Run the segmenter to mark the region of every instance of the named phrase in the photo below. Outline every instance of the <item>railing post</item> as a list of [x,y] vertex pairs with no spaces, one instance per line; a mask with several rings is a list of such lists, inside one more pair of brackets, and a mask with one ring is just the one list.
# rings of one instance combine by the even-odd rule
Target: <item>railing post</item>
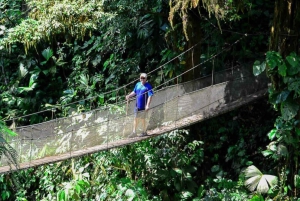
[[214,85],[214,58],[212,61],[213,65],[212,66],[212,84],[210,85]]
[[106,135],[106,139],[107,151],[108,149],[108,142],[109,138],[108,140],[109,125],[109,120],[110,122],[109,117],[109,109],[108,107],[107,118],[107,128]]
[[32,126],[31,129],[30,136],[31,134],[30,143],[30,155],[29,162],[29,166],[31,166],[32,156],[32,148],[33,144],[32,146],[33,140],[32,132],[33,128]]
[[176,108],[175,123],[175,130],[177,127],[178,116],[179,110],[178,106],[179,102],[179,90],[178,77],[177,78],[177,94],[176,92],[177,96],[177,104]]
[[72,144],[74,135],[73,134],[74,130],[72,127],[71,134],[70,147],[70,159],[72,156],[72,150],[73,142]]

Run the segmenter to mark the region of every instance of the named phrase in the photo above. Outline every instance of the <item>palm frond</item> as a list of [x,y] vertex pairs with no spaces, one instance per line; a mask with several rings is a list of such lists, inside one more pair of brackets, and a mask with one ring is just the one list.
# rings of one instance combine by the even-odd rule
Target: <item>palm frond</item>
[[278,178],[276,176],[264,174],[257,168],[253,165],[251,166],[250,166],[243,172],[245,173],[245,177],[248,178],[244,183],[247,188],[252,192],[256,190],[258,192],[264,194],[262,193],[267,193],[271,187],[275,186],[278,182]]

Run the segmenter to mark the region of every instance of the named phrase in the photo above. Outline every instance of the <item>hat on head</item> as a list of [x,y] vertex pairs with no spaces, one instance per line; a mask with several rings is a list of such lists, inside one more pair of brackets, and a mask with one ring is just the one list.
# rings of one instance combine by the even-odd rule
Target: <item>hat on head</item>
[[140,77],[143,77],[147,78],[147,74],[145,73],[141,73]]

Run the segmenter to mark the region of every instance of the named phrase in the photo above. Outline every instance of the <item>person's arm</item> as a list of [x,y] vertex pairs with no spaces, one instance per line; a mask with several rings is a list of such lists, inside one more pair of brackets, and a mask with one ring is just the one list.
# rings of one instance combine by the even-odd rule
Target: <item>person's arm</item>
[[147,100],[147,103],[145,109],[147,111],[149,109],[151,101],[152,101],[152,96],[149,96]]
[[126,100],[128,100],[132,97],[136,95],[136,94],[133,90],[130,94],[126,95]]
[[148,88],[149,89],[148,92],[148,97],[147,102],[145,108],[146,111],[149,109],[151,101],[152,101],[152,96],[154,95],[151,84],[147,84],[149,85]]

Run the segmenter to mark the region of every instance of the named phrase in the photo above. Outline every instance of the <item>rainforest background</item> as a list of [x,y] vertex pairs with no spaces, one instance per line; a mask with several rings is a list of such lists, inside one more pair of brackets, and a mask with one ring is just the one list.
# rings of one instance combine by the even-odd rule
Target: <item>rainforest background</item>
[[[268,94],[263,98],[233,111],[185,128],[134,144],[56,163],[0,175],[0,200],[188,200],[298,200],[300,183],[299,160],[299,99],[300,91],[299,24],[300,20],[299,1],[293,0],[138,0],[59,0],[0,0],[0,116],[2,120],[0,136],[0,156],[13,152],[5,141],[5,135],[13,134],[6,128],[43,122],[53,118],[53,112],[38,112],[43,111],[55,111],[55,118],[67,116],[74,112],[87,111],[108,103],[112,104],[123,99],[132,90],[133,84],[117,94],[102,96],[106,92],[133,82],[141,72],[150,72],[160,66],[160,70],[150,75],[149,80],[153,86],[157,86],[201,63],[200,67],[180,77],[179,83],[210,74],[212,70],[219,70],[243,66],[251,69],[255,75],[266,73],[270,81]],[[25,118],[14,125],[11,119],[36,112],[30,119]]]

